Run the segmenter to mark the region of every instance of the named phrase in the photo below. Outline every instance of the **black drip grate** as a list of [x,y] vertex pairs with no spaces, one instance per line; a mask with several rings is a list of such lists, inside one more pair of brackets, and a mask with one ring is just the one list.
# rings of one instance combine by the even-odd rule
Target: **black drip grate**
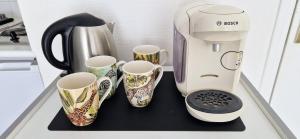
[[235,95],[234,94],[219,90],[202,90],[200,91],[194,92],[187,96],[187,101],[188,105],[195,109],[203,112],[220,114],[234,112],[242,108],[243,105],[241,100]]

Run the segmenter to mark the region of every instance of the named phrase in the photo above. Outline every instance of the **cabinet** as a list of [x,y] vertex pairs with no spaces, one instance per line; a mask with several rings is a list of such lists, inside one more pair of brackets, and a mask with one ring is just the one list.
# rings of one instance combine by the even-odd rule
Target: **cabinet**
[[[2,110],[0,114],[0,134],[3,134],[19,117],[29,106],[40,94],[44,90],[44,86],[41,77],[38,66],[35,60],[35,56],[31,50],[27,40],[27,36],[17,36],[20,38],[19,43],[14,43],[10,41],[10,37],[0,35],[0,90],[1,101],[0,102],[0,106],[2,106]],[[5,15],[10,18],[14,18],[14,22],[11,22],[6,24],[0,25],[0,33],[8,27],[17,24],[21,19],[21,15],[19,11],[17,1],[15,0],[0,0],[0,13]]]
[[264,64],[263,73],[258,87],[256,87],[267,102],[270,102],[278,71],[283,52],[286,42],[289,30],[292,20],[293,15],[296,5],[297,0],[282,0],[280,3],[279,9],[278,10],[278,14],[276,19],[274,28],[267,53],[266,54],[267,58]]
[[40,94],[44,89],[39,70],[37,65],[31,65],[27,67],[20,63],[14,64],[14,66],[9,66],[9,62],[3,63],[0,59],[0,84],[1,82],[0,88],[1,90],[0,95],[2,96],[2,100],[0,101],[0,105],[3,106],[3,111],[0,115],[0,134],[2,134],[26,109]]
[[300,101],[299,102],[300,94],[300,85],[299,87],[300,79],[300,66],[299,62],[300,56],[300,45],[299,38],[300,32],[299,28],[300,22],[300,7],[299,2],[296,9],[290,30],[285,47],[277,77],[276,83],[274,87],[273,96],[271,100],[271,106],[281,118],[288,126],[294,133],[300,139],[300,113],[299,109]]

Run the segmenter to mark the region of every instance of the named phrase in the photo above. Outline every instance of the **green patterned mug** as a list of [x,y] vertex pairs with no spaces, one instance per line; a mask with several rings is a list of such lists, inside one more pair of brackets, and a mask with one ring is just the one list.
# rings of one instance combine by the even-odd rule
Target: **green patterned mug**
[[[97,76],[97,78],[105,77],[109,77],[111,79],[112,83],[112,89],[107,98],[109,98],[114,94],[116,89],[122,80],[122,78],[121,76],[118,80],[117,77],[117,71],[120,66],[126,63],[125,61],[121,61],[117,62],[116,58],[115,58],[111,56],[101,55],[103,56],[98,56],[90,58],[86,61],[86,65],[87,69],[88,72],[92,73]],[[100,95],[101,97],[104,93],[105,89],[109,88],[108,87],[106,83],[104,83],[100,85]]]
[[[133,51],[134,60],[143,60],[148,61],[154,64],[164,65],[167,61],[169,56],[167,51],[165,49],[161,49],[157,46],[153,45],[139,45],[134,48]],[[163,57],[161,56],[164,55]]]
[[[99,109],[102,103],[108,95],[112,88],[112,84],[111,80],[107,77],[102,77],[97,80],[96,76],[90,73],[86,72],[77,72],[63,77],[57,81],[57,86],[63,107],[64,111],[71,122],[76,126],[85,126],[91,124],[96,118]],[[103,82],[108,82],[108,88],[99,101],[99,93],[98,89],[100,84],[105,83]]]
[[[123,76],[123,81],[125,89],[126,94],[129,101],[134,107],[143,107],[147,106],[150,102],[152,98],[154,90],[157,85],[161,79],[163,75],[163,70],[162,66],[158,65],[155,65],[150,62],[146,61],[138,60],[136,61],[132,61],[127,63],[122,66]],[[156,79],[155,77],[155,71],[160,71]]]

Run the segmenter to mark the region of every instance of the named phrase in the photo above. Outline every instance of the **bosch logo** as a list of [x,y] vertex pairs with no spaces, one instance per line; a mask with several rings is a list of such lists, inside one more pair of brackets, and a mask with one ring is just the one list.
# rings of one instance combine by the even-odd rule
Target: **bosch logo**
[[238,25],[238,21],[230,21],[228,22],[224,22],[224,25]]
[[221,26],[222,25],[222,21],[217,21],[216,24],[217,26]]
[[217,21],[216,24],[217,26],[221,26],[222,25],[227,26],[238,25],[238,21],[227,21],[221,22],[223,21]]

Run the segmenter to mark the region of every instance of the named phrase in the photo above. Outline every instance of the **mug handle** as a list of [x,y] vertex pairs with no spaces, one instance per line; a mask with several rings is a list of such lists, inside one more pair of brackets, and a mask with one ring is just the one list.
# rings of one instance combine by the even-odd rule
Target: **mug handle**
[[112,89],[112,82],[109,77],[102,77],[98,79],[97,82],[98,90],[100,88],[100,84],[105,81],[108,80],[110,84],[109,83],[109,87],[106,91],[103,96],[100,100],[99,103],[99,107],[97,108],[101,108],[100,107],[104,100],[105,100]]
[[160,55],[163,54],[164,56],[165,57],[159,59],[161,59],[160,65],[163,65],[167,62],[169,55],[168,51],[164,49],[161,49],[160,51]]
[[163,75],[163,67],[160,65],[155,65],[155,71],[159,70],[159,74],[155,81],[155,83],[154,87],[155,89],[157,85],[160,81]]
[[[117,69],[118,69],[122,72],[123,72],[121,67],[127,62],[124,61],[120,61],[116,63]],[[118,87],[123,78],[123,73],[122,76],[117,80],[116,89]]]

